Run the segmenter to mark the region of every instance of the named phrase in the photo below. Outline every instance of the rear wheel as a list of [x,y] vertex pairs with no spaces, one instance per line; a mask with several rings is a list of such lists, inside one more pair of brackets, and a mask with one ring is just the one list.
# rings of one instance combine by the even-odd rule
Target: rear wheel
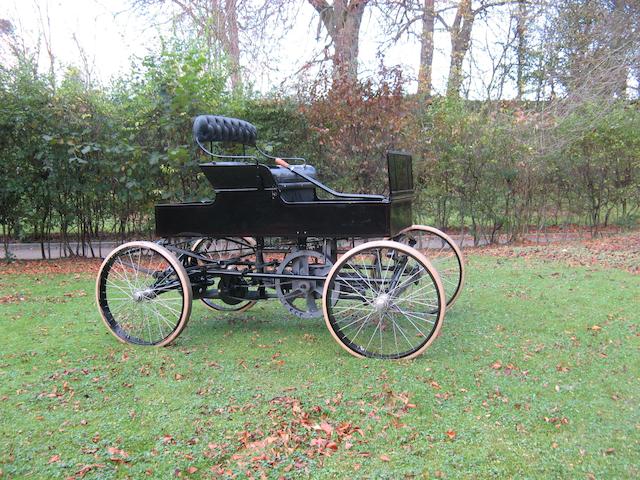
[[[228,238],[203,238],[198,240],[193,244],[192,251],[208,258],[215,262],[226,261],[237,261],[243,264],[251,264],[255,265],[256,260],[255,247],[255,240],[249,237],[232,237]],[[222,300],[207,298],[201,298],[201,301],[209,308],[215,311],[222,312],[243,312],[248,310],[254,306],[257,302],[252,300],[243,301],[230,299],[226,301]],[[247,266],[229,265],[228,268],[236,268],[245,269]]]
[[141,241],[127,243],[115,249],[104,261],[100,269],[96,285],[96,298],[100,313],[105,324],[111,333],[122,342],[140,345],[164,346],[176,339],[187,324],[191,310],[192,294],[191,285],[187,274],[182,264],[165,248],[154,243]]
[[445,311],[445,300],[444,293],[438,274],[423,255],[411,247],[390,241],[376,241],[363,244],[349,251],[338,260],[329,273],[323,292],[323,310],[326,324],[335,340],[353,356],[389,359],[412,358],[422,353],[436,337],[441,327]]
[[401,231],[393,240],[412,247],[420,252],[429,260],[440,276],[445,293],[447,308],[451,308],[458,298],[462,290],[464,283],[465,272],[463,255],[460,249],[453,239],[440,230],[432,227],[420,225],[414,225]]

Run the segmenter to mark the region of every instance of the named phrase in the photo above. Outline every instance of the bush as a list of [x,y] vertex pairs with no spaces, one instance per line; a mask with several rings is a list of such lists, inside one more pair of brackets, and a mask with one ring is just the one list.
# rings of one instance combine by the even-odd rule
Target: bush
[[[601,225],[635,226],[640,215],[640,113],[637,105],[620,101],[608,110],[591,103],[563,117],[549,114],[545,104],[526,106],[518,103],[473,102],[452,98],[435,98],[429,101],[404,93],[404,80],[399,70],[381,71],[378,82],[336,85],[321,80],[303,87],[297,98],[242,96],[228,92],[226,71],[213,68],[200,44],[169,42],[134,66],[130,74],[100,90],[86,83],[77,69],[69,68],[58,86],[51,78],[38,74],[33,60],[24,57],[11,68],[0,67],[0,220],[4,240],[27,237],[41,241],[45,257],[45,242],[58,235],[69,251],[72,238],[91,251],[90,239],[108,235],[124,238],[152,235],[154,202],[211,198],[213,193],[196,165],[201,161],[191,139],[192,118],[201,113],[215,113],[248,119],[258,127],[260,146],[271,155],[304,157],[318,168],[321,178],[339,190],[381,193],[386,182],[385,154],[389,149],[406,150],[413,153],[417,194],[416,219],[444,229],[468,229],[476,242],[520,238],[528,229],[573,223],[591,226],[594,236]],[[541,137],[554,139],[541,149]]]

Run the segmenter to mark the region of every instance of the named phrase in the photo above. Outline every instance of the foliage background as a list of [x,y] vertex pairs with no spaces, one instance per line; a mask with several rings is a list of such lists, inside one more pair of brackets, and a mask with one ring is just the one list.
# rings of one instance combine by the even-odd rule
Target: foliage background
[[[154,202],[210,199],[214,194],[196,165],[202,161],[191,140],[191,121],[197,114],[212,113],[243,118],[258,125],[260,146],[273,154],[303,156],[318,168],[322,179],[338,189],[381,192],[386,188],[385,151],[399,148],[413,153],[418,196],[416,220],[445,229],[465,229],[477,241],[516,240],[528,231],[573,225],[589,226],[593,234],[612,224],[625,227],[636,226],[640,215],[640,115],[637,102],[620,98],[606,105],[587,99],[568,113],[551,108],[552,101],[472,101],[455,96],[433,97],[408,93],[401,70],[381,68],[375,79],[342,84],[322,74],[313,81],[303,82],[292,95],[262,95],[229,87],[229,70],[222,64],[212,67],[206,49],[197,40],[166,40],[155,53],[133,63],[131,72],[104,87],[88,82],[77,68],[69,67],[60,80],[39,71],[34,59],[23,55],[15,65],[0,67],[0,221],[3,238],[41,241],[43,258],[47,255],[46,243],[55,238],[66,244],[68,253],[93,255],[92,239],[144,237],[152,236]],[[81,246],[71,250],[73,239]]]

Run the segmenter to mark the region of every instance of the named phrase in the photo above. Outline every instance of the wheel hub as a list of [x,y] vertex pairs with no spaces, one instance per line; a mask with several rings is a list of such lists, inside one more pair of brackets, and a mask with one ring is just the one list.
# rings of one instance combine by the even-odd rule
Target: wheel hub
[[374,299],[373,304],[374,307],[377,313],[383,313],[387,311],[390,305],[391,301],[391,297],[388,293],[384,293],[379,295]]
[[135,291],[133,294],[133,299],[137,302],[141,302],[155,298],[156,295],[153,289],[149,288],[147,288],[147,289]]

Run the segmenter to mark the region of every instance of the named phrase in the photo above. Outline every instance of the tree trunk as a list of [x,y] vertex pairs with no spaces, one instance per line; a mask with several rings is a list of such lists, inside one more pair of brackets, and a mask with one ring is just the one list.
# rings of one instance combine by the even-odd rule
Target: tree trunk
[[225,0],[225,32],[220,32],[225,39],[225,50],[230,59],[231,79],[231,85],[234,92],[239,92],[242,88],[242,84],[240,68],[240,58],[239,31],[237,15],[237,0]]
[[517,100],[521,100],[524,94],[525,86],[525,77],[524,72],[526,60],[526,21],[527,13],[526,4],[527,0],[519,0],[516,22],[517,48]]
[[464,58],[470,46],[471,35],[475,14],[471,7],[471,0],[460,0],[456,13],[454,21],[450,29],[451,45],[450,71],[447,86],[447,96],[458,96],[462,85],[463,77],[462,70]]
[[418,94],[425,97],[430,97],[432,88],[432,72],[434,48],[434,33],[435,15],[434,0],[424,0],[424,5],[422,19],[422,32],[420,58],[420,62],[418,78]]
[[2,223],[3,240],[3,244],[5,252],[4,258],[8,261],[10,257],[9,254],[9,242],[7,228],[5,224],[6,223]]
[[[611,21],[616,27],[622,31],[632,31],[634,26],[625,12],[625,7],[628,0],[614,0],[614,10],[611,16]],[[618,98],[624,99],[627,98],[627,84],[630,71],[629,65],[625,64],[625,60],[621,59],[619,68],[616,74],[616,80],[613,87],[613,94]],[[621,53],[630,49],[624,43],[629,41],[624,34],[613,35],[611,49],[613,55],[621,57]]]
[[359,33],[362,17],[369,0],[335,0],[333,5],[329,5],[325,0],[309,0],[310,4],[314,7],[320,16],[320,20],[326,29],[333,43],[334,51],[332,60],[333,66],[332,80],[334,85],[341,83],[357,83],[357,66],[359,46]]

